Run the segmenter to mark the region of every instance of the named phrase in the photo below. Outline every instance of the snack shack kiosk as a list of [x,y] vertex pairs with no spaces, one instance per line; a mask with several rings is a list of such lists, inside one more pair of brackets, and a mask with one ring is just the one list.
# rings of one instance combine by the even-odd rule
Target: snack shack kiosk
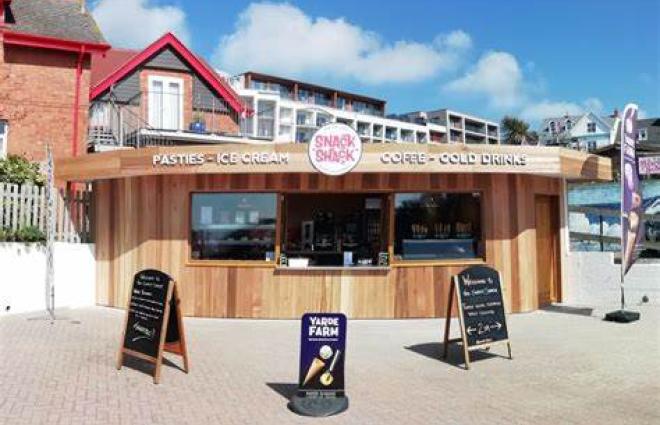
[[161,270],[177,279],[184,315],[206,317],[268,318],[298,318],[306,312],[343,312],[350,318],[419,318],[444,316],[451,276],[470,265],[488,264],[501,272],[508,311],[524,313],[562,298],[562,260],[568,245],[565,192],[567,180],[611,180],[611,160],[590,154],[556,147],[444,144],[362,144],[351,130],[340,125],[318,132],[309,144],[228,143],[217,145],[154,147],[106,152],[60,160],[55,167],[59,182],[92,182],[94,195],[93,220],[97,267],[96,276],[97,304],[124,308],[135,272],[149,267]]

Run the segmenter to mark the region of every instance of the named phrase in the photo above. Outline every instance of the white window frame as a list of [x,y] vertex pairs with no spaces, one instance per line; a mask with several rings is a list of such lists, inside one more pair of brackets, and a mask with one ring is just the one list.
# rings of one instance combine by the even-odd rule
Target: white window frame
[[[156,75],[148,75],[147,99],[148,105],[147,121],[151,126],[151,113],[152,103],[151,90],[153,81],[162,81],[164,91],[169,84],[170,83],[178,83],[181,90],[180,92],[179,105],[179,127],[179,131],[184,129],[184,120],[183,122],[184,114],[183,107],[184,103],[183,101],[185,94],[184,81],[182,78]],[[166,94],[165,90],[163,94]]]
[[638,140],[641,141],[645,141],[648,139],[648,135],[647,128],[640,128],[638,131]]
[[9,124],[8,120],[0,120],[0,122],[4,122],[4,133],[0,133],[0,138],[1,142],[0,147],[0,159],[2,159],[6,158],[8,149],[8,142]]
[[[596,133],[597,128],[596,123],[592,121],[587,123],[587,133]],[[590,128],[591,126],[593,129],[592,131]]]

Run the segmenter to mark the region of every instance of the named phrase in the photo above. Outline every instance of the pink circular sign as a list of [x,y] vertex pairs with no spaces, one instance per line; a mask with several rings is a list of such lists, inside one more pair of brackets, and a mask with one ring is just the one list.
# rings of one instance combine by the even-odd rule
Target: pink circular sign
[[360,161],[362,153],[362,142],[355,130],[346,124],[338,123],[332,123],[324,126],[314,133],[308,147],[308,152],[309,158],[313,166],[320,172],[327,175],[337,176],[345,174],[352,170]]

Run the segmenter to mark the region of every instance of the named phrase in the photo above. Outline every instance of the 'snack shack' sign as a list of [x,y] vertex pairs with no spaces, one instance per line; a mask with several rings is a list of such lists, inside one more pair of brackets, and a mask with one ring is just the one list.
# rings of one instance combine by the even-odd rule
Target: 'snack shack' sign
[[310,161],[316,170],[327,175],[337,176],[345,174],[351,171],[360,161],[362,154],[362,142],[359,136],[354,129],[345,124],[337,123],[332,123],[322,127],[313,135],[308,147],[308,153]]

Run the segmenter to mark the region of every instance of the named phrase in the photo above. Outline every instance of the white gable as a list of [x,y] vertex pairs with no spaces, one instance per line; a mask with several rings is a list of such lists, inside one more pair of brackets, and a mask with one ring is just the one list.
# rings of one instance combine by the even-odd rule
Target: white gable
[[[586,136],[592,134],[600,134],[605,133],[609,134],[610,130],[610,126],[596,115],[590,112],[585,114],[575,123],[574,122],[570,133],[572,137],[581,137]],[[595,131],[589,132],[588,129],[590,123],[595,124]]]

